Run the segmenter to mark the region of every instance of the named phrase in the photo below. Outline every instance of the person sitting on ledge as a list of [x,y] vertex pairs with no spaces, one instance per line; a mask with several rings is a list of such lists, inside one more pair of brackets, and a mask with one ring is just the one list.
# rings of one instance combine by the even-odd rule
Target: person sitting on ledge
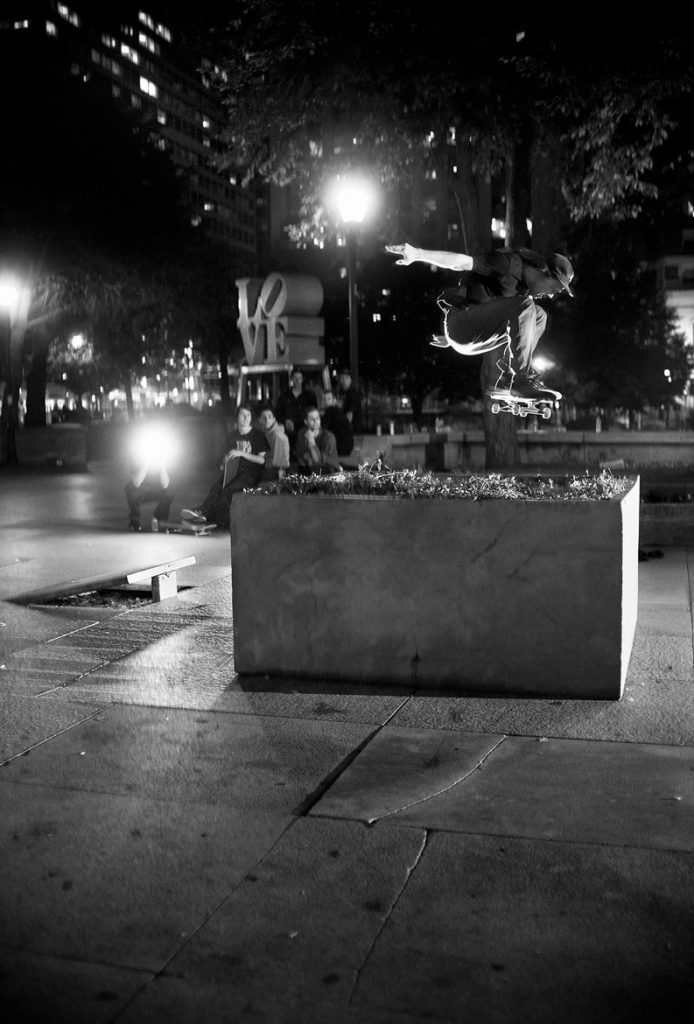
[[296,459],[299,472],[304,473],[311,473],[323,475],[335,473],[341,471],[335,436],[329,431],[322,428],[320,414],[317,407],[313,406],[306,409],[304,421],[304,425],[298,433],[296,448]]

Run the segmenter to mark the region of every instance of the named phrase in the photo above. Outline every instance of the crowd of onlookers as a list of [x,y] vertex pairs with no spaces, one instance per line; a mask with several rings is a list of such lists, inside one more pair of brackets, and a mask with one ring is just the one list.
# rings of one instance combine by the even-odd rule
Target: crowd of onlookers
[[[339,376],[339,393],[324,392],[320,406],[315,392],[304,384],[302,371],[296,369],[291,374],[288,388],[279,396],[276,408],[269,402],[263,403],[254,412],[249,405],[240,405],[219,466],[219,474],[199,505],[182,509],[181,518],[194,525],[228,526],[230,505],[235,493],[281,477],[288,472],[323,474],[340,472],[342,459],[349,457],[354,447],[354,434],[362,430],[362,403],[348,370],[344,369]],[[141,530],[141,507],[143,503],[155,503],[152,526],[168,521],[173,497],[173,490],[166,466],[134,466],[126,488],[132,530]]]

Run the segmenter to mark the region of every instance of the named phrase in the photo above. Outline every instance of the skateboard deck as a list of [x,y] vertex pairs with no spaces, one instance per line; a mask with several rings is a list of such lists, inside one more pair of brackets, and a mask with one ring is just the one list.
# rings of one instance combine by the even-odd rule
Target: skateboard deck
[[192,534],[196,536],[204,536],[208,535],[217,528],[217,523],[211,523],[197,524],[184,520],[179,521],[159,521],[159,532]]
[[496,389],[490,389],[487,394],[491,401],[491,412],[495,415],[502,412],[507,412],[525,418],[529,415],[537,415],[547,420],[551,417],[552,409],[558,406],[558,400],[552,399],[534,399],[510,395],[508,392]]

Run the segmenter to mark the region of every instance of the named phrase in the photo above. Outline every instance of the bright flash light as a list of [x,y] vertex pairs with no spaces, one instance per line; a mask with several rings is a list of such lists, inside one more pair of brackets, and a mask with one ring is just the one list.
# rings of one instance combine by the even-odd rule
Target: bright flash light
[[547,372],[555,367],[555,363],[543,356],[539,356],[533,359],[533,367],[540,372]]
[[130,453],[137,464],[145,464],[170,466],[178,459],[179,447],[176,437],[170,428],[161,424],[149,424],[136,430],[130,442]]
[[0,280],[0,308],[11,309],[18,303],[20,288],[16,281],[8,277],[2,277]]
[[70,340],[70,344],[72,348],[76,351],[82,349],[85,344],[85,339],[83,333],[79,333],[72,336]]

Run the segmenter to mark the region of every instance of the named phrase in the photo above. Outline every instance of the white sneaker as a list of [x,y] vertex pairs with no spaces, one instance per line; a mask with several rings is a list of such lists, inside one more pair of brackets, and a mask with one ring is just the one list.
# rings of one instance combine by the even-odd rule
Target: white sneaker
[[181,509],[181,519],[197,525],[202,525],[207,522],[207,518],[198,511],[189,509]]

